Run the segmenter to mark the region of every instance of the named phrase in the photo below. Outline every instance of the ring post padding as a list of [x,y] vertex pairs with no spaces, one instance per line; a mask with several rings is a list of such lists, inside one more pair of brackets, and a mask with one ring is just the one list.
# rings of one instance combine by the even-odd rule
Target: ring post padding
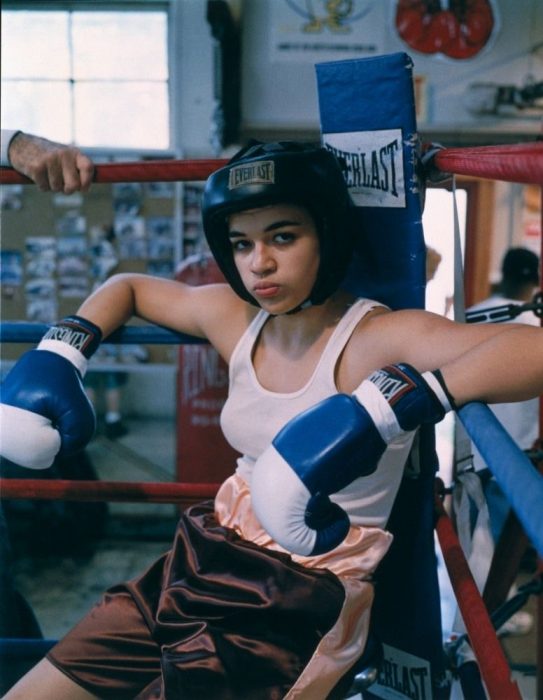
[[469,435],[504,493],[508,501],[524,528],[533,545],[543,557],[543,476],[537,472],[532,463],[504,429],[486,404],[473,402],[466,405],[459,410],[458,414]]
[[406,53],[395,53],[390,55],[317,64],[316,68],[322,139],[323,144],[337,155],[344,168],[344,173],[357,209],[357,242],[354,259],[345,286],[355,294],[379,300],[393,308],[423,308],[425,301],[425,246],[423,233],[419,181],[416,170],[419,142],[417,131],[412,73],[413,63]]
[[[425,307],[425,245],[422,224],[420,183],[417,174],[418,144],[411,58],[403,52],[389,55],[317,64],[316,68],[322,143],[338,156],[355,205],[356,242],[354,259],[343,286],[356,295],[375,299],[395,309]],[[435,563],[433,493],[437,462],[433,427],[426,426],[420,432],[420,474],[418,479],[403,479],[388,525],[394,537],[391,549],[378,568],[375,603],[372,613],[372,628],[387,648],[386,664],[418,674],[425,687],[419,691],[436,700],[447,697],[447,684],[443,659],[439,588]],[[364,698],[384,697],[396,692],[383,675],[377,683],[363,691]],[[403,573],[398,585],[398,571]]]

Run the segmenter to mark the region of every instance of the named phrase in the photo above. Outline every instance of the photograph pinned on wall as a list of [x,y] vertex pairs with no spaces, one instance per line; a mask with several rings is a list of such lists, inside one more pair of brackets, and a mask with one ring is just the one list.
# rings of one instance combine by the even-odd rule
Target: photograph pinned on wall
[[101,246],[104,241],[109,241],[110,239],[114,239],[115,235],[112,224],[108,223],[104,223],[100,224],[95,224],[90,226],[88,234],[89,244],[92,248]]
[[72,235],[68,236],[64,236],[58,239],[57,244],[58,256],[78,256],[82,257],[86,255],[87,251],[87,241],[85,236],[77,235]]
[[31,322],[47,323],[49,324],[55,322],[58,317],[58,305],[56,299],[51,299],[32,298],[27,299],[26,308],[26,319]]
[[28,280],[25,284],[25,295],[27,300],[53,300],[56,296],[56,282],[54,278],[46,277],[37,277]]
[[142,205],[143,193],[143,186],[139,183],[115,183],[112,187],[113,208],[117,215],[129,215],[134,216],[139,213]]
[[87,258],[75,255],[62,255],[64,256],[59,256],[57,268],[59,276],[69,276],[80,275],[87,276],[89,268]]
[[50,236],[32,236],[25,239],[25,265],[27,278],[34,279],[39,279],[52,278],[56,271],[57,261],[57,241],[56,237]]
[[0,285],[3,298],[8,299],[15,297],[17,289],[21,287],[23,278],[23,268],[22,253],[18,250],[2,250],[0,253]]
[[35,278],[26,282],[25,287],[26,315],[26,320],[45,323],[51,323],[56,320],[58,312],[58,306],[55,280],[51,278]]
[[25,241],[25,254],[29,259],[35,256],[38,256],[42,258],[51,258],[56,260],[57,250],[57,239],[53,236],[28,236]]
[[[59,290],[61,287],[61,279],[67,277],[70,279],[76,276],[80,276],[86,280],[89,266],[87,256],[87,242],[85,236],[76,235],[60,237],[57,242],[57,270],[59,277]],[[66,285],[62,282],[62,288],[71,287],[71,282]],[[81,296],[78,294],[70,294],[69,296]],[[64,293],[63,296],[68,296]]]
[[114,230],[118,243],[119,253],[121,259],[146,259],[147,255],[147,243],[145,229],[145,221],[143,217],[131,216],[124,215],[115,217]]
[[119,259],[116,247],[116,235],[113,226],[109,224],[93,225],[89,233],[89,243],[90,273],[95,282],[102,282],[113,272],[118,265]]
[[64,275],[58,278],[58,292],[60,297],[65,298],[84,298],[88,296],[89,292],[89,284],[87,276],[73,275]]
[[23,185],[17,184],[19,185],[4,185],[0,190],[0,208],[5,211],[12,210],[16,211],[22,209],[22,203]]
[[148,253],[149,258],[157,259],[158,258],[171,258],[174,253],[174,244],[173,217],[150,217],[147,221]]
[[51,277],[55,274],[57,266],[56,258],[36,256],[32,256],[27,260],[26,267],[26,274],[28,278],[36,278]]
[[57,261],[57,239],[53,236],[30,236],[25,239],[25,260],[27,279],[24,289],[26,305],[26,320],[45,323],[51,323],[56,320],[58,312],[56,281],[54,277]]
[[68,195],[63,193],[57,193],[53,194],[52,201],[53,205],[57,207],[69,207],[82,206],[83,202],[83,196],[81,192],[74,192]]
[[56,233],[60,236],[85,235],[87,227],[86,218],[77,210],[70,210],[56,220],[55,225]]

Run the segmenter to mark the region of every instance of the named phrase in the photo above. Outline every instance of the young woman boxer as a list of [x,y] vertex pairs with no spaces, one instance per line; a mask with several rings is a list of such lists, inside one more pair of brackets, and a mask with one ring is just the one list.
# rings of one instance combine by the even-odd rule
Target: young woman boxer
[[543,392],[543,331],[522,325],[462,325],[420,310],[391,311],[374,300],[354,298],[340,288],[352,249],[351,202],[338,163],[328,151],[294,142],[251,146],[208,179],[203,200],[204,227],[209,245],[230,285],[196,287],[135,274],[116,275],[84,302],[76,314],[50,329],[37,348],[20,359],[4,386],[5,456],[34,469],[48,466],[58,450],[76,450],[92,436],[94,418],[79,379],[99,341],[134,316],[209,340],[230,366],[230,392],[220,420],[226,437],[242,455],[233,474],[223,484],[214,502],[192,507],[181,517],[172,550],[140,577],[111,589],[87,616],[8,694],[7,699],[159,697],[225,699],[332,698],[334,688],[364,650],[373,593],[370,577],[391,544],[386,525],[416,428],[424,422],[437,423],[448,410],[472,400],[490,402],[523,400]]

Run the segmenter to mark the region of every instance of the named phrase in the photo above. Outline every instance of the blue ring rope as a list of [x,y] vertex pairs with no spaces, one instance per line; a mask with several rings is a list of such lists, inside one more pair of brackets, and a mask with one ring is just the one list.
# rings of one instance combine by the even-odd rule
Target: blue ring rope
[[458,415],[470,437],[497,481],[539,555],[543,557],[543,477],[535,468],[530,460],[509,435],[486,404],[474,402],[465,405],[459,410]]
[[[190,335],[173,331],[164,327],[153,325],[143,326],[123,326],[107,337],[103,344],[155,344],[159,345],[172,344],[203,344],[209,341]],[[1,322],[0,327],[0,342],[11,343],[38,343],[50,326],[46,324],[14,321],[15,322]]]
[[[460,409],[458,414],[468,433],[505,494],[507,499],[539,554],[543,556],[543,477],[535,469],[532,463],[507,433],[494,415],[485,404],[475,402],[466,405]],[[208,342],[194,336],[176,332],[154,325],[145,326],[123,326],[110,335],[105,342],[115,344],[200,344]],[[45,324],[14,321],[0,323],[0,342],[38,343],[49,327]]]

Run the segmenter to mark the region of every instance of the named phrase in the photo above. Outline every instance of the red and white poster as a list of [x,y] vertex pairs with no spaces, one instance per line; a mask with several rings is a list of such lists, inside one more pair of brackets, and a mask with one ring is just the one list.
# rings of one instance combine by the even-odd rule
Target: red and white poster
[[463,60],[475,57],[484,49],[489,46],[498,29],[498,17],[496,4],[490,0],[397,0],[394,21],[398,35],[410,49],[429,55],[441,55],[454,60]]

